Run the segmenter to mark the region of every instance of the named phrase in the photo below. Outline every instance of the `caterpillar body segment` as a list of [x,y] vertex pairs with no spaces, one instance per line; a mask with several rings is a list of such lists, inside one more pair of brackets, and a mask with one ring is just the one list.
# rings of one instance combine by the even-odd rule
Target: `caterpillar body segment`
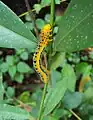
[[40,36],[40,40],[35,51],[33,58],[33,63],[35,70],[39,75],[41,79],[44,83],[47,83],[49,79],[50,73],[43,65],[42,67],[40,60],[41,62],[41,57],[43,50],[47,47],[48,43],[52,41],[52,28],[50,24],[46,24],[48,25],[45,25],[41,31]]

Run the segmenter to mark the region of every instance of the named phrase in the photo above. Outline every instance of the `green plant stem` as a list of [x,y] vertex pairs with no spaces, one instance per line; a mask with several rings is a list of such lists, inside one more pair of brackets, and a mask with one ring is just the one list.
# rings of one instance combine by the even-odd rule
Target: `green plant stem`
[[[51,9],[51,14],[50,23],[52,27],[52,35],[53,33],[53,29],[55,16],[55,0],[51,0],[51,7],[50,11]],[[52,58],[52,52],[53,54],[52,49],[52,44],[50,44],[49,47],[49,62],[48,60],[49,66],[50,66]]]
[[55,13],[55,0],[51,0],[51,14],[50,23],[53,28],[54,23]]
[[44,100],[46,95],[47,85],[46,83],[44,86],[43,95],[42,93],[42,98],[40,106],[39,115],[38,116],[38,120],[41,120],[42,115],[43,111]]
[[77,114],[70,109],[69,111],[78,119],[76,120],[82,120]]
[[[42,105],[44,105],[44,101],[46,94],[47,87],[48,83],[44,85],[44,90],[43,91],[42,98],[41,102],[40,107],[38,118],[38,120],[41,120],[43,111],[44,110],[44,106]],[[52,31],[53,30],[54,20],[55,6],[55,0],[51,0],[51,14],[50,23],[52,27]],[[51,60],[52,46],[51,44],[50,46],[49,59]]]

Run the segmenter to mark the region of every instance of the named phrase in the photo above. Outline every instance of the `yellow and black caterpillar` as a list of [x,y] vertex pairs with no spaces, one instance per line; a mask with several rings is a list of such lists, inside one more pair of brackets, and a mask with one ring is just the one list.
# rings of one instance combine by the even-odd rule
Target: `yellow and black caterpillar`
[[44,49],[48,44],[51,40],[52,42],[52,36],[53,38],[52,32],[52,28],[50,24],[46,24],[48,25],[45,25],[41,31],[40,36],[40,40],[35,51],[33,58],[33,64],[36,71],[39,75],[41,79],[44,83],[47,83],[49,79],[49,72],[43,65],[42,67],[40,60],[41,62],[41,56]]

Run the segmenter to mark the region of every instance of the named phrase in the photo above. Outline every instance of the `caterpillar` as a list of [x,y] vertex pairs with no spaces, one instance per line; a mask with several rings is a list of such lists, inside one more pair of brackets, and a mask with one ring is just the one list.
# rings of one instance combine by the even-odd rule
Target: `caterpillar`
[[82,77],[80,81],[79,88],[79,92],[83,92],[84,90],[85,84],[90,81],[91,81],[91,77],[88,75],[89,76]]
[[47,47],[48,43],[52,41],[52,28],[50,24],[46,24],[42,29],[40,35],[40,41],[39,41],[36,49],[33,57],[33,63],[35,70],[39,75],[41,79],[44,83],[47,83],[49,79],[50,74],[48,70],[43,66],[41,64],[41,57],[43,50]]

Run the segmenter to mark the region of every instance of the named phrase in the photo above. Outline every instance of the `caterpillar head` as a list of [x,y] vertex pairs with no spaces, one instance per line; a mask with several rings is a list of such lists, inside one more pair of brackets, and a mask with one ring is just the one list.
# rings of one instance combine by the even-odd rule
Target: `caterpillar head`
[[40,36],[41,36],[41,40],[47,42],[52,41],[52,35],[53,37],[52,32],[52,26],[49,24],[46,25],[42,28]]

